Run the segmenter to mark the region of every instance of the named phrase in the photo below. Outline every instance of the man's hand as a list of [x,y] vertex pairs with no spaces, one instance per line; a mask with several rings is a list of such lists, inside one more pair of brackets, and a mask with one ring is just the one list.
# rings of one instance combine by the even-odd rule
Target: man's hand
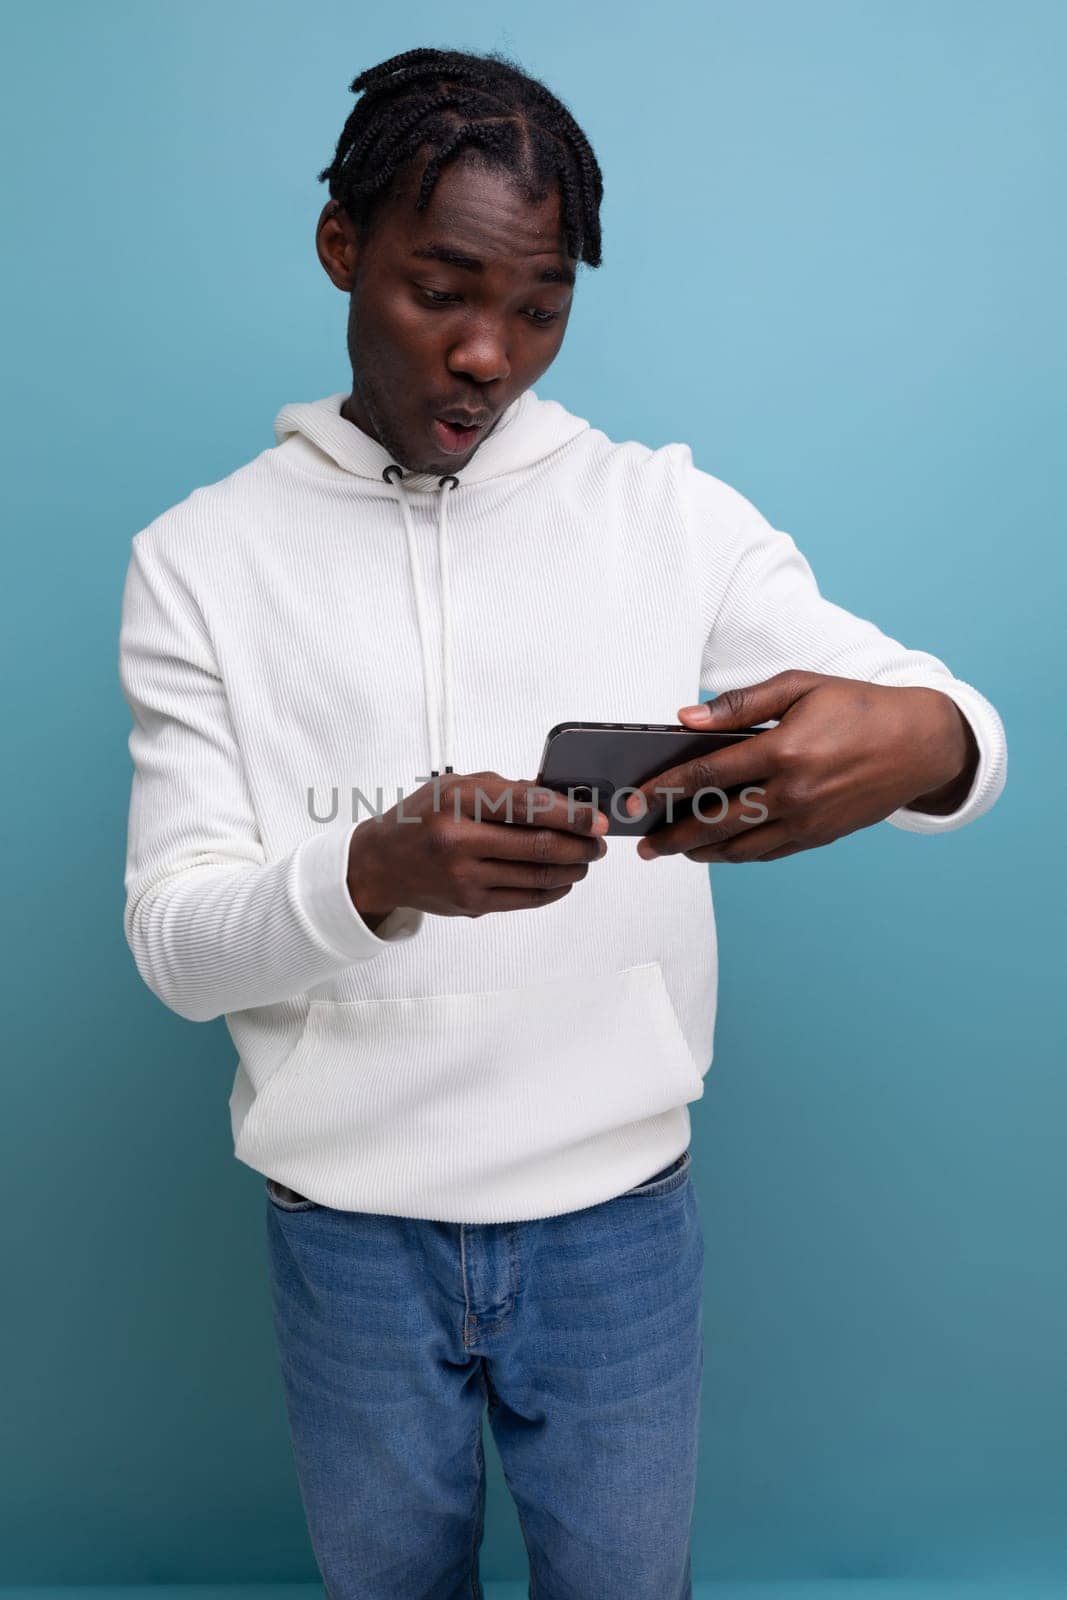
[[569,802],[567,797],[533,781],[512,782],[491,771],[466,775],[448,774],[427,783],[383,815],[370,817],[355,829],[349,847],[348,888],[353,904],[372,929],[399,905],[443,916],[480,917],[487,912],[531,909],[558,901],[587,874],[588,864],[606,854],[601,838],[609,819],[589,803]]
[[690,798],[703,788],[725,791],[728,806],[716,795],[703,796],[698,803],[706,821],[694,813],[644,836],[637,850],[644,857],[682,853],[698,863],[771,861],[823,845],[877,822],[905,805],[946,814],[962,803],[973,781],[978,754],[969,725],[949,696],[931,688],[882,686],[856,679],[789,670],[753,686],[726,691],[709,704],[682,708],[678,718],[692,729],[727,732],[776,719],[778,725],[703,758],[673,767],[651,778],[626,803],[632,814],[663,800],[656,789],[676,788]]

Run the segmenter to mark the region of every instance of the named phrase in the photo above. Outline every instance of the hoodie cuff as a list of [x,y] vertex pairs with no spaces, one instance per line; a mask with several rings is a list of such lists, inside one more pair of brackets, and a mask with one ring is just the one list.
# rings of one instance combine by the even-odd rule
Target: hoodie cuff
[[925,686],[937,689],[952,699],[966,719],[973,731],[978,751],[978,762],[970,790],[960,806],[952,812],[940,815],[903,807],[887,816],[886,821],[902,830],[922,834],[944,833],[964,826],[989,810],[1000,796],[1006,782],[1007,762],[1006,738],[1002,722],[995,708],[977,690],[955,679],[951,684],[928,682]]
[[372,931],[352,902],[347,885],[350,840],[357,824],[347,822],[342,828],[326,828],[307,839],[297,848],[294,892],[299,908],[321,941],[342,955],[357,960],[373,957],[394,943],[411,937],[421,929],[426,914],[414,908],[396,907]]

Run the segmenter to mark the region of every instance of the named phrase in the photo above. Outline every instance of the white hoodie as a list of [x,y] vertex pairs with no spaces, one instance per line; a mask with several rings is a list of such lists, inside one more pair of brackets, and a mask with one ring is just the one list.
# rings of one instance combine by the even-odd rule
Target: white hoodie
[[943,689],[973,726],[981,757],[970,796],[948,817],[898,810],[887,821],[917,834],[957,829],[990,808],[1006,781],[1006,738],[994,707],[932,655],[907,648],[821,596],[805,557],[739,493],[694,465],[689,446],[619,442],[528,389],[453,478],[399,471],[384,448],[339,414],[345,393],[283,408],[275,422],[277,445],[163,513],[133,538],[121,613],[120,682],[134,719],[124,930],[142,979],[170,1009],[196,1022],[224,1016],[239,1058],[229,1105],[237,1159],[327,1206],[453,1222],[522,1220],[588,1207],[638,1184],[684,1150],[711,1057],[717,992],[716,939],[707,869],[681,856],[642,861],[633,838],[609,837],[608,852],[560,901],[528,911],[442,918],[400,907],[371,932],[345,888],[349,836],[379,797],[386,810],[446,767],[533,781],[548,728],[561,721],[674,722],[681,704],[791,668]]

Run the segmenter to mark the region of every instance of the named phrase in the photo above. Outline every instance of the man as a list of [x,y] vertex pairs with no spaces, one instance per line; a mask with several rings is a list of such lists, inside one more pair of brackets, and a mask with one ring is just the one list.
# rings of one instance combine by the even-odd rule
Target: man
[[[700,1385],[703,1236],[689,1173],[689,1115],[711,1058],[716,993],[714,924],[704,864],[777,860],[882,820],[920,834],[960,827],[990,808],[1005,783],[1005,736],[995,709],[934,656],[908,649],[822,597],[803,555],[741,495],[694,465],[688,445],[620,444],[532,389],[561,348],[580,264],[599,265],[601,172],[582,132],[555,96],[501,57],[415,49],[361,74],[350,87],[364,93],[341,134],[315,239],[322,267],[349,300],[350,391],[282,408],[270,450],[160,516],[133,539],[120,647],[121,681],[135,720],[125,931],[143,979],[177,1013],[200,1022],[223,1015],[240,1056],[230,1103],[236,1156],[265,1177],[274,1318],[299,1481],[313,1546],[331,1600],[443,1600],[477,1594],[484,1497],[482,1414],[486,1402],[541,1600],[678,1600],[691,1594],[690,1551]],[[717,786],[729,806],[679,817],[644,842],[604,837],[608,818],[534,784],[546,731],[562,719],[703,724],[697,688],[715,692],[708,725],[724,731],[771,723],[745,742],[656,778],[686,795]]]

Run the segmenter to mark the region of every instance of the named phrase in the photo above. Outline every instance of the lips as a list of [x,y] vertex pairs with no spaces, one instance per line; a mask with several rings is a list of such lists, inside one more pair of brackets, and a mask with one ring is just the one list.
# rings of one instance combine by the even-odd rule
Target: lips
[[485,423],[465,427],[453,422],[439,418],[433,418],[433,429],[439,445],[448,454],[461,454],[468,450],[484,430]]

